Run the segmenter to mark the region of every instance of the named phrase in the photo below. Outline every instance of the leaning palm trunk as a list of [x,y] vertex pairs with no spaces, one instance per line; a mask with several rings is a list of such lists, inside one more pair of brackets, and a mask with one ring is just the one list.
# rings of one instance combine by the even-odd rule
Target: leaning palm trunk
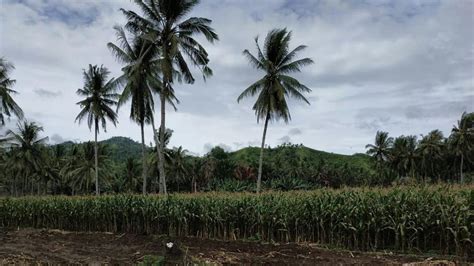
[[269,114],[267,114],[265,120],[264,129],[262,139],[260,155],[259,161],[259,165],[257,183],[257,193],[259,193],[261,189],[261,183],[263,163],[263,155],[265,142],[266,134],[268,123],[270,117]]
[[160,96],[161,106],[161,117],[159,133],[159,150],[158,154],[159,158],[158,164],[159,170],[159,193],[162,194],[167,194],[166,181],[164,165],[164,148],[165,118],[165,97],[162,93]]
[[464,157],[462,153],[461,155],[460,170],[460,183],[463,184],[463,157]]
[[142,121],[140,125],[141,127],[141,131],[142,149],[142,160],[143,158],[142,167],[142,176],[143,184],[142,193],[145,195],[147,192],[147,173],[146,154],[145,146],[144,129],[144,122]]
[[98,197],[100,193],[99,190],[98,164],[98,144],[97,140],[98,130],[98,122],[96,118],[95,125],[95,141],[94,145],[95,163],[95,182],[96,194]]

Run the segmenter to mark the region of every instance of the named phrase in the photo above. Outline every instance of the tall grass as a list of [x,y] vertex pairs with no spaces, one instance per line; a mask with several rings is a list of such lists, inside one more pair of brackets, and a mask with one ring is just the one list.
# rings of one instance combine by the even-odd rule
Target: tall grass
[[269,192],[259,195],[247,193],[224,193],[178,194],[165,197],[155,196],[121,195],[94,197],[69,197],[63,196],[8,198],[0,199],[0,227],[23,227],[50,228],[79,231],[99,231],[126,232],[225,239],[235,239],[256,238],[266,241],[306,241],[354,249],[367,250],[390,249],[400,251],[424,251],[450,254],[467,255],[472,251],[472,237],[474,222],[474,192],[472,187],[459,188],[435,187],[420,188],[404,187],[388,189],[370,189],[319,190],[303,192]]

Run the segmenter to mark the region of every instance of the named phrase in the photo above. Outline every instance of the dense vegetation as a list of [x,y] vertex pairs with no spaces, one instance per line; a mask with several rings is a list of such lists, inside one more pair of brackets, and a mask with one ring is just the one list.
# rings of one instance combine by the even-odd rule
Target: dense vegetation
[[[386,186],[398,183],[428,183],[445,182],[452,183],[460,181],[460,155],[464,156],[462,167],[464,179],[464,183],[472,182],[474,169],[473,158],[473,148],[457,150],[458,136],[454,133],[448,138],[444,138],[439,131],[434,131],[418,140],[411,136],[401,136],[393,140],[384,132],[377,132],[375,144],[367,146],[368,152],[372,157],[364,154],[342,155],[314,150],[301,145],[285,144],[272,148],[266,148],[266,158],[263,164],[262,189],[280,190],[311,189],[321,187],[362,186]],[[0,191],[12,195],[39,194],[91,194],[94,190],[95,167],[94,144],[87,142],[78,144],[69,142],[52,146],[45,145],[45,139],[40,136],[42,128],[34,123],[25,122],[19,125],[18,133],[13,132],[8,142],[12,146],[0,152]],[[224,191],[256,191],[255,187],[260,153],[259,148],[249,147],[233,152],[227,152],[220,147],[216,147],[202,157],[188,155],[182,147],[165,149],[165,165],[168,172],[168,189],[173,192]],[[142,188],[141,172],[141,145],[131,139],[122,137],[115,137],[98,143],[100,188],[102,193],[139,192]],[[146,174],[151,177],[147,185],[147,192],[159,192],[159,184],[158,159],[155,146],[147,146],[146,159],[149,166]],[[167,130],[167,144],[173,133]],[[467,114],[463,116],[464,120],[474,115]]]
[[404,251],[425,251],[463,255],[470,255],[474,198],[473,187],[427,187],[423,188],[407,187],[381,189],[320,190],[307,192],[298,192],[251,194],[219,193],[160,196],[123,195],[96,197],[29,197],[0,199],[0,226],[9,227],[24,227],[53,228],[69,230],[167,234],[175,236],[192,236],[225,239],[258,239],[266,241],[308,241],[360,250],[390,249]]

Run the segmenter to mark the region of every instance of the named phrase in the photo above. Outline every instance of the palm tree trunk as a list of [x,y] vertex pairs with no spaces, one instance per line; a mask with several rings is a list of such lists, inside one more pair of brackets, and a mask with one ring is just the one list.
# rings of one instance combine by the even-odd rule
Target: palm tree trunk
[[144,131],[144,121],[142,121],[140,125],[141,126],[141,130],[142,158],[142,177],[143,183],[142,192],[144,196],[147,192],[147,173],[146,154],[145,144]]
[[465,155],[461,154],[460,170],[460,183],[463,184],[463,160],[464,156]]
[[[152,120],[152,125],[153,135],[156,147],[156,152],[158,157],[160,156],[159,153],[160,155],[159,142],[159,137],[156,132],[155,123],[154,125],[154,120]],[[157,168],[159,175],[160,176],[161,176],[160,171],[159,164],[157,167],[158,169]],[[155,187],[155,191],[156,193],[156,189]]]
[[98,197],[100,193],[99,190],[99,186],[98,167],[98,144],[97,140],[98,130],[98,121],[96,118],[95,123],[95,141],[94,145],[95,161],[95,182],[96,194]]
[[160,139],[159,148],[159,163],[158,161],[159,173],[160,177],[159,178],[159,193],[162,194],[167,194],[166,181],[164,165],[164,148],[165,120],[165,97],[162,93],[160,96],[161,106],[161,117],[159,135],[159,141]]
[[259,193],[261,189],[262,167],[263,169],[263,154],[265,142],[266,135],[268,123],[270,117],[268,113],[265,119],[264,129],[262,139],[260,155],[259,161],[259,165],[257,183],[257,193]]

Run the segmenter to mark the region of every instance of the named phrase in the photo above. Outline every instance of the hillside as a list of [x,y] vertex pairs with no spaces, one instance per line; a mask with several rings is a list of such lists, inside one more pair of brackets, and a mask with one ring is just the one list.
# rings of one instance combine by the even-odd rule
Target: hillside
[[141,144],[127,137],[122,137],[118,136],[99,142],[103,144],[107,145],[111,159],[116,162],[124,162],[128,158],[139,158],[141,155]]
[[[301,167],[301,162],[307,166],[313,166],[321,164],[323,162],[328,165],[337,166],[346,165],[351,168],[361,168],[365,170],[370,170],[370,157],[364,154],[345,155],[326,152],[313,149],[300,145],[284,145],[273,148],[265,149],[265,155],[266,161],[283,166],[295,166],[296,163]],[[139,159],[141,155],[141,144],[129,138],[117,136],[100,142],[102,144],[106,144],[109,151],[109,155],[112,160],[117,163],[122,163],[128,158],[135,158]],[[255,166],[258,162],[260,152],[260,148],[256,147],[247,147],[227,154],[228,159],[237,163]],[[69,148],[75,143],[71,142],[66,142],[58,145],[64,145]]]
[[[302,161],[312,165],[319,164],[323,161],[327,164],[332,165],[343,165],[347,164],[349,167],[362,168],[366,170],[370,170],[370,157],[364,154],[345,155],[326,152],[317,150],[300,145],[285,145],[265,150],[265,157],[272,161],[278,161],[279,164],[290,164]],[[253,164],[257,162],[260,154],[260,148],[254,147],[247,147],[231,153],[231,158],[239,162],[244,162],[249,164]]]

